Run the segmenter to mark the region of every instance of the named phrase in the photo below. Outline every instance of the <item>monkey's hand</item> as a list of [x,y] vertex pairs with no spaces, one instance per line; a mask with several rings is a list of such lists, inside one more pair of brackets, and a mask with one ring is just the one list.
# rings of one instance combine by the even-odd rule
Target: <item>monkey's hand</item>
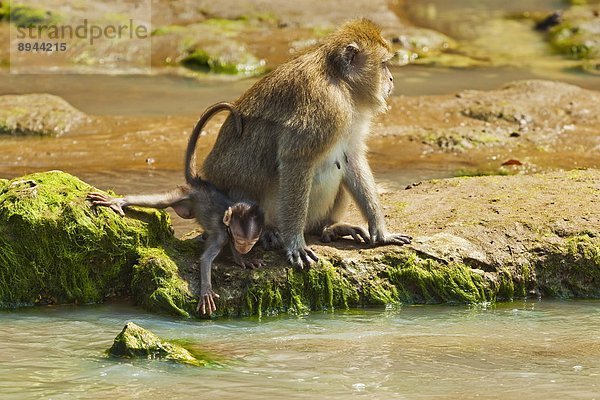
[[322,242],[327,243],[331,242],[343,237],[347,236],[351,236],[355,242],[360,243],[370,243],[370,236],[363,228],[346,224],[341,223],[337,223],[332,225],[326,226],[323,230],[320,238]]
[[212,312],[216,311],[215,298],[218,299],[220,296],[212,290],[212,285],[208,284],[206,285],[202,284],[201,289],[200,300],[198,304],[197,311],[201,312],[201,314],[206,314],[210,315]]
[[87,199],[91,202],[93,206],[103,206],[108,207],[123,217],[125,214],[122,207],[125,205],[125,200],[122,198],[116,198],[100,193],[88,193]]
[[300,269],[306,268],[310,268],[312,263],[318,261],[318,258],[311,249],[306,246],[288,249],[286,251],[287,258],[289,263],[296,267]]
[[385,230],[377,229],[378,230],[369,228],[370,234],[371,243],[376,246],[385,245],[403,245],[411,243],[412,237],[408,235],[398,234],[391,234]]
[[247,260],[242,257],[235,249],[232,245],[231,249],[233,256],[234,260],[236,264],[244,268],[251,269],[259,268],[265,266],[265,264],[264,260],[260,259],[253,259]]
[[250,269],[254,269],[258,268],[263,267],[266,265],[263,259],[252,259],[250,260],[243,260],[241,264],[240,262],[239,265],[245,268]]

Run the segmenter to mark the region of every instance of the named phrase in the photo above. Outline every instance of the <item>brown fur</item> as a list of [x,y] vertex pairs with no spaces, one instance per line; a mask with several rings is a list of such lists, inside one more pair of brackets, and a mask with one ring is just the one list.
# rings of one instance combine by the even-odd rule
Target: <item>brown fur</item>
[[390,46],[383,38],[378,27],[370,21],[363,19],[348,22],[326,39],[323,44],[307,51],[281,65],[255,84],[234,103],[244,123],[244,135],[236,135],[234,124],[228,120],[223,126],[213,149],[204,162],[203,171],[207,179],[232,197],[256,201],[265,211],[267,223],[280,231],[291,262],[298,265],[311,263],[306,256],[317,259],[305,245],[303,231],[310,229],[323,229],[335,223],[347,191],[351,194],[369,222],[370,240],[383,244],[387,234],[372,175],[366,159],[365,139],[372,117],[386,109],[385,99],[392,88],[392,77],[384,63],[392,56]]

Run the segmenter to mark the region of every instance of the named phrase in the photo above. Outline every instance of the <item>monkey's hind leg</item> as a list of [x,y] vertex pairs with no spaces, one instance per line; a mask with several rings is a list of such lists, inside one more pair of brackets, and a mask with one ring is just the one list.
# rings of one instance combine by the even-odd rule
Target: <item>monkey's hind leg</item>
[[337,222],[344,214],[348,204],[349,196],[343,186],[341,185],[332,208],[325,223],[320,224],[320,229],[315,232],[316,234],[320,235],[320,241],[326,244],[344,237],[350,236],[358,243],[370,243],[370,236],[366,230],[358,226]]
[[355,226],[343,223],[336,223],[329,225],[325,226],[322,230],[320,240],[325,243],[329,243],[331,242],[347,236],[351,236],[355,242],[359,243],[370,243],[370,239],[369,235],[366,230],[358,226]]
[[266,227],[263,231],[260,238],[260,242],[265,251],[277,250],[283,248],[283,239],[278,231],[276,227]]

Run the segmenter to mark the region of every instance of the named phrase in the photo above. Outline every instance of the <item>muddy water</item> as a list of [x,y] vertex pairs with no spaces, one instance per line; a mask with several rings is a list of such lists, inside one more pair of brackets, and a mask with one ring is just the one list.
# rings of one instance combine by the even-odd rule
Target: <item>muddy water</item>
[[[347,398],[351,396],[375,398],[468,398],[509,399],[520,397],[533,399],[560,398],[600,398],[600,302],[530,302],[505,304],[488,309],[460,307],[405,307],[399,310],[366,310],[273,319],[197,322],[167,319],[125,306],[110,305],[79,308],[62,307],[42,308],[0,313],[0,395],[3,399],[38,398],[133,398],[167,396],[174,399],[200,395],[216,398]],[[151,192],[182,183],[182,157],[189,132],[201,110],[216,101],[234,99],[254,82],[250,80],[201,82],[180,76],[0,75],[0,94],[47,92],[58,95],[95,118],[98,123],[59,138],[22,138],[0,137],[0,178],[10,178],[34,171],[63,169],[101,188],[111,188],[120,193]],[[517,79],[558,79],[590,89],[600,90],[600,78],[569,71],[561,58],[540,50],[546,45],[536,33],[519,45],[509,66],[468,69],[411,66],[395,69],[396,95],[448,94],[467,89],[494,89]],[[379,138],[371,140],[371,164],[383,189],[397,189],[417,180],[453,176],[458,172],[490,168],[494,153],[472,157],[441,153],[422,156],[419,144],[402,142],[395,138]],[[563,0],[482,1],[432,0],[410,3],[409,17],[423,25],[449,33],[489,55],[498,50],[496,41],[477,41],[468,26],[481,26],[502,13],[563,8]],[[166,338],[184,338],[222,359],[222,368],[197,369],[156,362],[118,362],[106,358],[103,352],[127,320],[132,320]],[[583,155],[574,153],[548,160],[548,166],[568,168]],[[205,156],[215,137],[207,135],[199,143],[199,157]],[[194,226],[174,217],[176,232],[181,235]],[[507,42],[516,40],[496,24]],[[514,63],[528,52],[535,57]]]
[[[551,398],[592,399],[600,397],[600,301],[564,302],[533,302],[504,304],[491,308],[446,307],[442,306],[404,307],[398,310],[365,310],[257,320],[248,319],[212,322],[175,321],[146,314],[137,309],[111,305],[84,308],[56,307],[0,313],[0,391],[3,399],[40,398],[56,399],[85,398],[154,398],[167,395],[170,399],[201,397],[222,399],[307,398],[419,399],[424,398],[546,399]],[[126,321],[133,321],[166,338],[182,338],[220,360],[221,366],[201,369],[154,361],[115,361],[103,354]]]
[[[183,183],[182,160],[187,139],[200,111],[214,102],[236,98],[254,82],[253,80],[210,82],[200,82],[193,79],[166,75],[148,76],[113,76],[67,75],[47,76],[1,75],[0,80],[0,94],[46,92],[59,95],[81,110],[93,116],[94,122],[76,131],[58,138],[16,137],[0,137],[0,178],[11,178],[32,172],[57,169],[69,172],[100,188],[110,188],[119,193],[139,193],[166,190]],[[464,153],[460,157],[444,153],[424,155],[419,143],[407,143],[396,138],[374,138],[370,144],[370,161],[378,181],[384,189],[400,189],[413,182],[428,179],[449,177],[474,171],[496,171],[499,164],[493,151],[489,154],[482,153],[474,157]],[[465,70],[411,66],[395,70],[396,95],[445,94],[467,89],[494,89],[514,80],[540,77],[525,69],[504,68]],[[586,163],[581,154],[564,154],[562,158],[553,154],[547,163],[550,167],[592,166],[593,160]],[[210,134],[201,138],[198,147],[199,159],[203,158],[213,145],[216,136]],[[177,236],[184,234],[195,226],[192,222],[173,217]],[[573,82],[585,87],[600,89],[600,77],[580,82]],[[218,118],[208,133],[216,133],[220,120]],[[527,154],[513,156],[526,160]]]

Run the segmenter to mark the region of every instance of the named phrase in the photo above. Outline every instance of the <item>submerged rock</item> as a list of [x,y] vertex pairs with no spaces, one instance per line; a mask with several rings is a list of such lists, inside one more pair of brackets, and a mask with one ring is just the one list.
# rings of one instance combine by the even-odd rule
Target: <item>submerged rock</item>
[[[381,194],[389,230],[411,234],[414,238],[413,244],[403,247],[389,246],[374,248],[345,240],[326,246],[311,238],[310,244],[321,259],[312,269],[300,271],[289,268],[280,253],[255,251],[266,258],[267,266],[256,270],[241,269],[226,255],[215,263],[212,286],[221,296],[217,303],[218,315],[259,315],[399,303],[476,303],[532,296],[583,297],[600,297],[600,170],[577,170],[527,176],[495,176],[436,180],[410,186],[408,190]],[[10,181],[0,180],[0,304],[3,308],[30,304],[99,302],[108,296],[133,297],[134,301],[148,309],[186,317],[192,314],[197,304],[201,245],[193,240],[181,241],[172,237],[169,216],[164,212],[134,209],[124,219],[108,209],[91,209],[84,197],[94,188],[67,174],[55,171],[30,175]],[[346,221],[362,225],[360,214],[353,206]]]
[[72,106],[60,97],[47,94],[30,94],[26,95],[6,95],[0,96],[0,134],[23,135],[57,136],[68,132],[86,120],[86,115]]
[[120,333],[116,337],[112,346],[107,353],[113,357],[130,358],[157,359],[198,366],[205,366],[207,362],[194,357],[189,351],[179,345],[163,341],[156,335],[132,322],[128,322]]

